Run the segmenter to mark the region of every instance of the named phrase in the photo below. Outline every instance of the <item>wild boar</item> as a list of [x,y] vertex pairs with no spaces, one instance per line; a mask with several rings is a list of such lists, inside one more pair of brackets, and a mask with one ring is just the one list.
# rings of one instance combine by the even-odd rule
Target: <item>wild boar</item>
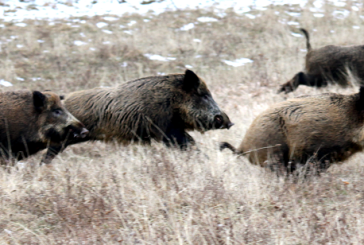
[[305,67],[304,71],[298,73],[290,80],[281,86],[278,92],[283,92],[288,93],[296,90],[299,85],[303,85],[317,87],[321,87],[326,86],[330,83],[337,84],[343,87],[349,86],[349,76],[348,72],[350,72],[360,85],[364,85],[364,45],[343,47],[345,46],[338,46],[330,45],[317,49],[312,49],[310,44],[309,33],[304,29],[300,29],[306,37],[307,55],[306,53]]
[[185,74],[177,74],[149,77],[133,80],[112,88],[96,88],[72,93],[66,96],[64,102],[67,109],[77,118],[82,121],[90,132],[85,139],[75,139],[71,144],[77,143],[89,140],[115,141],[124,144],[128,144],[132,142],[139,142],[145,144],[150,144],[152,140],[164,142],[167,146],[176,145],[183,149],[195,143],[194,139],[186,132],[196,130],[202,133],[212,129],[229,128],[233,125],[228,117],[219,107],[214,100],[205,82],[192,71],[186,70]]
[[313,96],[304,96],[288,100],[274,105],[259,115],[253,122],[240,145],[237,149],[227,142],[223,142],[220,146],[220,149],[228,148],[237,154],[246,155],[251,163],[263,166],[277,166],[285,169],[290,172],[295,170],[298,164],[314,163],[320,171],[326,170],[332,163],[345,161],[351,156],[356,153],[363,150],[364,142],[364,87],[361,87],[359,93],[348,95],[330,93]]
[[0,93],[0,155],[3,163],[8,161],[11,157],[20,160],[43,149],[49,148],[42,161],[45,163],[49,163],[55,155],[62,149],[62,145],[70,133],[73,138],[81,138],[86,137],[88,131],[80,121],[70,114],[62,104],[58,95],[50,92],[29,91],[22,90],[18,91],[12,91]]

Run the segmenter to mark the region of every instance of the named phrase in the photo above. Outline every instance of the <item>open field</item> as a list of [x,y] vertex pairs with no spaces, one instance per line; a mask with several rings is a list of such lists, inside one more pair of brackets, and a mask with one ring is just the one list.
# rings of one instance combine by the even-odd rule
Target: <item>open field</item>
[[[201,152],[181,152],[156,143],[149,147],[134,145],[126,147],[98,142],[75,145],[66,149],[48,166],[38,166],[42,154],[30,157],[15,167],[0,168],[0,244],[364,244],[364,154],[359,154],[343,164],[333,166],[321,176],[295,181],[278,177],[268,170],[252,165],[243,157],[238,158],[229,151],[218,152],[219,141],[228,141],[237,146],[255,117],[275,102],[302,95],[328,92],[355,93],[358,87],[344,89],[333,86],[317,89],[301,86],[290,95],[276,94],[279,86],[304,67],[305,40],[298,32],[298,27],[305,27],[310,33],[313,48],[330,44],[345,45],[364,44],[363,25],[363,9],[352,10],[350,1],[342,8],[327,4],[323,8],[323,17],[314,17],[308,5],[303,10],[297,6],[273,6],[264,11],[252,11],[250,18],[227,10],[225,15],[216,16],[211,9],[166,12],[157,16],[132,14],[117,18],[98,16],[55,21],[37,20],[24,21],[27,26],[1,21],[0,78],[13,84],[13,87],[0,87],[3,91],[23,88],[41,90],[50,89],[60,94],[100,86],[112,86],[133,79],[156,74],[183,73],[187,66],[205,79],[216,101],[235,124],[230,130],[211,131],[204,134],[192,133]],[[236,67],[226,64],[244,57],[254,62]],[[199,22],[198,17],[212,17],[218,21]]]

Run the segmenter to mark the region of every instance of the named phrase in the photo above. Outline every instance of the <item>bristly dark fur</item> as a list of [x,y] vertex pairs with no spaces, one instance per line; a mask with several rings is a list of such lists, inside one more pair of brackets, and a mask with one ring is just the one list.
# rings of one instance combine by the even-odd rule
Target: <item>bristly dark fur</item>
[[[0,93],[0,148],[2,160],[12,158],[19,160],[35,153],[49,146],[48,152],[54,152],[54,148],[61,149],[62,142],[68,133],[68,128],[71,124],[76,135],[84,129],[83,125],[66,110],[60,101],[59,96],[51,92],[28,91],[22,90],[20,91],[12,91]],[[49,161],[53,158],[46,154]]]
[[90,131],[90,140],[117,141],[124,144],[128,144],[134,141],[149,144],[151,140],[162,141],[167,145],[172,145],[176,144],[182,148],[194,143],[193,138],[186,132],[192,130],[203,131],[216,128],[229,128],[231,123],[226,114],[220,111],[205,83],[193,72],[188,70],[183,74],[177,74],[162,76],[148,77],[130,81],[113,88],[98,88],[72,93],[66,96],[65,104],[69,111],[84,123]]
[[307,55],[306,53],[305,67],[304,71],[298,73],[290,80],[284,84],[283,83],[278,91],[288,93],[296,90],[299,85],[303,85],[315,87],[322,87],[326,86],[330,83],[337,84],[343,87],[349,86],[349,77],[348,70],[359,80],[357,82],[364,85],[364,45],[343,47],[345,46],[337,46],[331,45],[316,49],[312,49],[311,46],[308,32],[304,29],[300,29],[306,37]]

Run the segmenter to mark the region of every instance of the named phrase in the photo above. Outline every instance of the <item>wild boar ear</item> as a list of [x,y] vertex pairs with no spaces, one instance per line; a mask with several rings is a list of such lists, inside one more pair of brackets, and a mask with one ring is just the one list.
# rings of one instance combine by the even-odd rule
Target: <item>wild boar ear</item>
[[46,96],[40,92],[38,91],[33,91],[33,103],[36,110],[36,111],[41,112],[43,111],[46,106]]
[[200,85],[200,80],[198,76],[192,71],[187,69],[185,73],[183,83],[183,87],[186,91],[190,91],[194,89],[197,89]]

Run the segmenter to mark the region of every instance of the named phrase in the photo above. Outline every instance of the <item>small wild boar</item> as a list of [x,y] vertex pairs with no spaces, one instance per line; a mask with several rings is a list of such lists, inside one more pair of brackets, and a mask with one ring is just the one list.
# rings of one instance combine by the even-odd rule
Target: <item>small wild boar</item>
[[364,144],[364,87],[361,87],[359,93],[349,95],[345,95],[330,93],[313,96],[299,97],[275,104],[258,116],[247,131],[245,136],[240,146],[236,149],[230,144],[225,142],[220,145],[220,149],[228,148],[237,154],[246,155],[252,163],[264,166],[277,166],[286,170],[291,171],[296,170],[297,164],[316,163],[319,170],[324,170],[330,166],[330,163],[344,161],[357,152],[362,151]]
[[350,71],[360,84],[364,85],[364,45],[343,47],[344,46],[338,46],[330,45],[317,49],[312,49],[310,43],[308,32],[304,29],[300,29],[304,34],[306,38],[307,53],[306,55],[305,70],[296,74],[291,80],[281,86],[278,92],[283,92],[288,93],[296,90],[299,85],[313,86],[320,87],[327,86],[329,82],[345,87],[349,85],[348,78],[348,71]]
[[193,138],[186,132],[194,130],[202,132],[212,129],[229,128],[233,125],[226,114],[222,112],[214,100],[205,82],[192,71],[186,70],[185,74],[176,74],[143,78],[127,82],[116,87],[108,88],[96,88],[72,93],[66,96],[64,103],[67,109],[77,118],[82,121],[90,132],[85,139],[75,139],[71,144],[77,143],[89,140],[115,141],[124,144],[135,142],[150,144],[152,140],[164,142],[168,146],[176,144],[183,149],[195,143]]
[[88,131],[83,124],[68,112],[61,102],[59,96],[51,92],[45,92],[20,90],[22,91],[12,91],[0,93],[0,155],[4,163],[10,158],[14,158],[20,160],[43,149],[48,148],[48,150],[42,161],[48,164],[58,152],[62,150],[62,145],[70,134],[73,138],[81,138],[86,136]]

